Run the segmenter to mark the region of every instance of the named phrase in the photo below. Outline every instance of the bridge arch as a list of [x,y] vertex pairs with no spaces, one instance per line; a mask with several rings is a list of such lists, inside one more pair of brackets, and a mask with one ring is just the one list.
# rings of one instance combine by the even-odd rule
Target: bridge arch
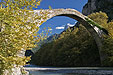
[[[97,32],[99,31],[101,31],[98,27],[97,29],[93,28],[96,26],[92,26],[87,20],[86,22],[86,18],[89,18],[86,16],[74,9],[48,9],[46,10],[34,10],[35,14],[38,14],[39,16],[39,12],[43,12],[43,14],[49,14],[46,16],[48,16],[46,20],[45,18],[45,21],[52,18],[56,16],[66,16],[76,20],[79,22],[81,23],[79,24],[81,24],[90,32],[94,39],[97,45],[99,51],[101,63],[102,66],[103,63],[101,62],[103,62],[105,58],[104,59],[105,54],[103,53],[102,52],[102,39],[101,41],[102,37],[102,34],[101,34]],[[98,31],[97,30],[98,29],[99,30]]]

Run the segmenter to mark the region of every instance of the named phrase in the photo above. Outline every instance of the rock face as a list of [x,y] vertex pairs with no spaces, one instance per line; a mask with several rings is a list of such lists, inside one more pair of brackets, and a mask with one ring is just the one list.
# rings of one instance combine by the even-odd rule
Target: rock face
[[109,16],[109,20],[113,19],[113,0],[88,0],[88,1],[83,8],[82,12],[84,15],[88,15],[94,12],[99,12],[100,11],[104,12]]

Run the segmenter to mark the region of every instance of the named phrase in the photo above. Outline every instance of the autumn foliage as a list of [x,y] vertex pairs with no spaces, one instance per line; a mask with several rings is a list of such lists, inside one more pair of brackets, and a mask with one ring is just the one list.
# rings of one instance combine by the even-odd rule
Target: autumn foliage
[[35,45],[34,43],[39,41],[40,40],[37,36],[37,33],[39,29],[39,25],[40,25],[45,21],[41,21],[39,22],[35,20],[40,20],[44,18],[46,18],[46,13],[44,16],[44,14],[40,16],[41,15],[34,15],[33,8],[37,8],[40,4],[41,0],[1,0],[0,5],[0,74],[2,74],[6,69],[10,69],[15,65],[25,65],[26,61],[29,61],[27,60],[31,58],[28,58],[19,56],[18,53],[20,53],[21,50],[25,50],[30,49],[34,47],[35,47]]

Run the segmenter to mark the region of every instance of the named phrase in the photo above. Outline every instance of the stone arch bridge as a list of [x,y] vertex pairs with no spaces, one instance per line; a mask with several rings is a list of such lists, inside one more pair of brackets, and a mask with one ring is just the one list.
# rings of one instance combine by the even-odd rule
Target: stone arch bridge
[[102,52],[102,36],[104,31],[103,30],[103,29],[106,30],[103,28],[92,20],[86,16],[74,9],[48,9],[46,10],[34,10],[36,16],[37,15],[42,15],[39,13],[47,14],[47,18],[43,20],[45,20],[45,21],[53,17],[58,16],[66,16],[76,20],[82,24],[91,34],[95,40],[96,43],[99,51],[100,56],[101,64],[102,65],[105,58],[105,53]]

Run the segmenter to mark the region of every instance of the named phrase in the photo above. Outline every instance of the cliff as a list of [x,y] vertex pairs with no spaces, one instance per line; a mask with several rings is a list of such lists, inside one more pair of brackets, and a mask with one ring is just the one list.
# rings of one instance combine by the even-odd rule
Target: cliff
[[94,12],[99,12],[100,11],[104,12],[108,15],[109,19],[109,20],[113,19],[113,0],[88,0],[88,1],[83,8],[82,12],[84,15],[88,15]]

